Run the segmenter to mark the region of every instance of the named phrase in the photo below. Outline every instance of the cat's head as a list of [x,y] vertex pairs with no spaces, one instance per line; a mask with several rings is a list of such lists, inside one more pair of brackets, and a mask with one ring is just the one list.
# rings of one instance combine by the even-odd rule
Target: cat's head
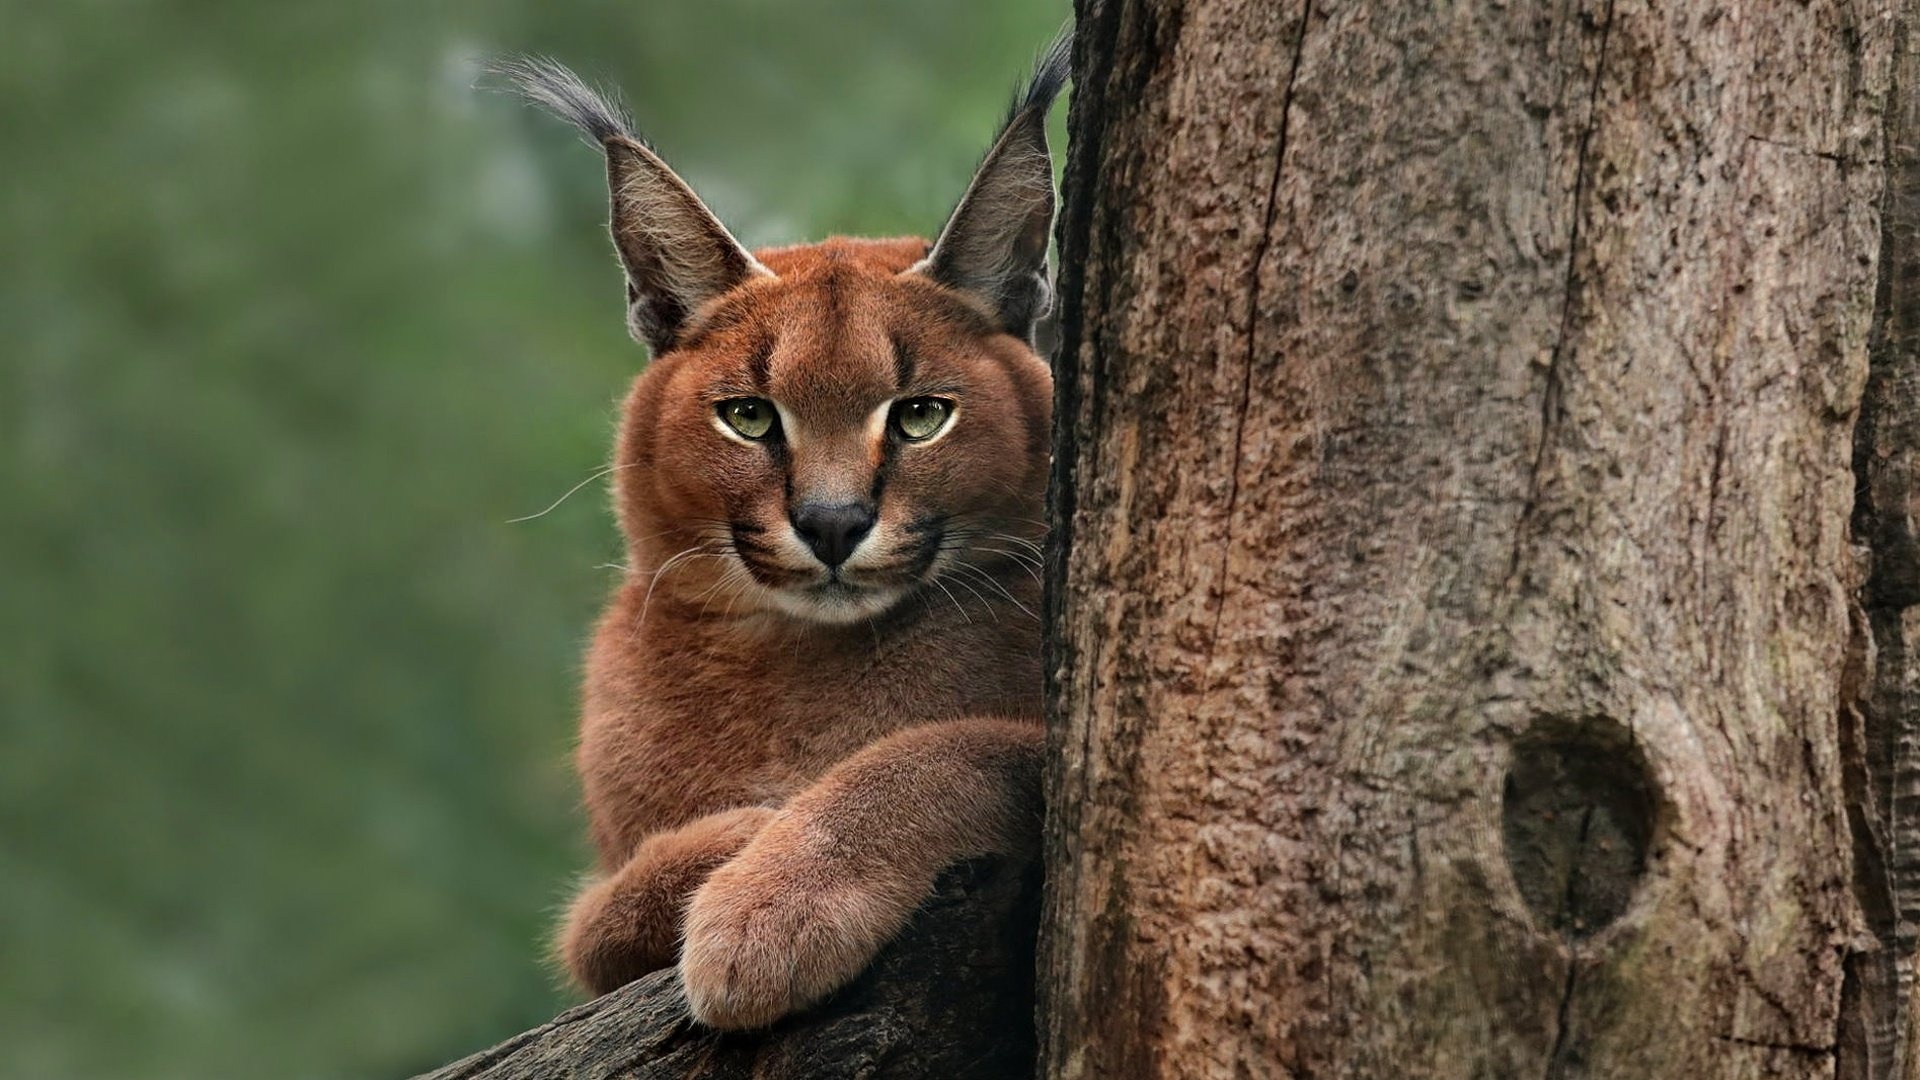
[[613,464],[617,507],[635,567],[662,598],[724,611],[766,611],[832,624],[872,618],[927,587],[993,591],[1008,572],[1023,574],[1037,561],[1050,438],[1051,377],[1031,341],[1049,303],[1046,249],[1055,204],[1045,116],[1068,74],[1065,38],[1047,52],[937,240],[847,240],[751,253],[741,246],[687,185],[636,135],[624,114],[566,70],[546,61],[519,61],[502,68],[528,97],[578,126],[606,155],[612,199],[611,231],[626,277],[628,328],[654,355],[626,400]]

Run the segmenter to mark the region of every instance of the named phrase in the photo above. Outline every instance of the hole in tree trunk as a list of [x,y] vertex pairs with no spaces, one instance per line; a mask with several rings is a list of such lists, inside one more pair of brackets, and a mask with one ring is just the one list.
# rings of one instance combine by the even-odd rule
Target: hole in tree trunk
[[1654,832],[1657,803],[1655,785],[1643,753],[1622,725],[1597,717],[1576,721],[1547,718],[1538,721],[1514,743],[1504,792],[1503,833],[1506,852],[1516,886],[1541,927],[1578,938],[1594,934],[1623,915],[1645,871]]

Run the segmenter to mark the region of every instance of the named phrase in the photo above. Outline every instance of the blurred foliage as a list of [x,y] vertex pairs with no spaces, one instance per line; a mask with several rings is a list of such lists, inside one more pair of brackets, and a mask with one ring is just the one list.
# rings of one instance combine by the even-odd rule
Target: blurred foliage
[[503,97],[472,92],[477,59],[502,51],[542,51],[624,89],[644,129],[750,244],[784,243],[831,233],[931,233],[963,185],[1023,67],[1067,15],[1061,0],[888,4],[762,0],[259,4],[228,0],[0,0],[0,328],[0,740],[0,1076],[27,1078],[399,1077],[461,1055],[544,1019],[566,1002],[540,955],[554,910],[586,861],[569,762],[578,649],[619,555],[600,485],[523,524],[604,460],[614,402],[644,356],[625,338],[596,155],[562,128]]

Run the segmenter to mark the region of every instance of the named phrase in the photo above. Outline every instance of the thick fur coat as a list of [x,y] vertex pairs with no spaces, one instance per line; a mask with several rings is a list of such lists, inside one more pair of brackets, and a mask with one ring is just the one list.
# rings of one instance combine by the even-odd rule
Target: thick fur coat
[[504,69],[528,96],[577,124],[607,155],[615,242],[627,279],[629,327],[655,354],[626,397],[612,468],[630,570],[599,624],[589,655],[578,764],[600,870],[570,906],[557,944],[569,972],[594,993],[677,964],[696,1018],[719,1027],[761,1026],[817,1000],[857,975],[915,911],[943,866],[981,853],[1028,853],[1036,843],[1041,807],[1039,562],[1050,425],[1051,375],[1029,342],[1047,303],[1045,250],[1054,204],[1044,119],[1067,74],[1064,42],[1048,52],[937,240],[847,240],[747,253],[602,96],[550,62],[519,62]]

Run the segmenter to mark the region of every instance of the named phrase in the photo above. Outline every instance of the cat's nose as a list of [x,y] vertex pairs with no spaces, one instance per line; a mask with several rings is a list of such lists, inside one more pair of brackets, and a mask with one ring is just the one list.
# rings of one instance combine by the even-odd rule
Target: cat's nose
[[790,520],[796,534],[804,541],[820,561],[832,569],[844,563],[865,536],[871,531],[876,519],[874,508],[862,503],[832,503],[806,502],[790,510]]

